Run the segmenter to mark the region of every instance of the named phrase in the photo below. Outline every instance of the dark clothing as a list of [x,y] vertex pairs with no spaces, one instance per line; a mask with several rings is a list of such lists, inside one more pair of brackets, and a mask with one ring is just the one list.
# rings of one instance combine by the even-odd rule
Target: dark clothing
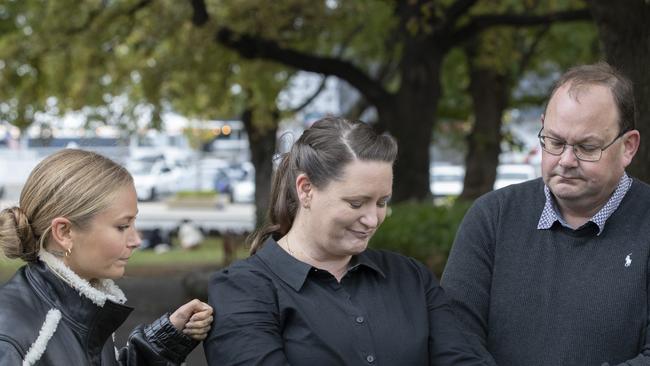
[[209,286],[209,303],[215,310],[215,325],[204,343],[208,364],[217,366],[240,365],[307,365],[311,366],[352,365],[479,365],[486,364],[468,346],[451,311],[444,293],[431,272],[417,261],[393,253],[369,249],[354,258],[348,271],[339,283],[329,272],[315,268],[296,259],[287,253],[273,240],[269,239],[256,254],[217,273],[211,280]]
[[42,262],[23,266],[0,290],[0,365],[13,366],[25,363],[45,366],[76,365],[167,365],[180,364],[197,343],[176,330],[170,322],[167,314],[149,326],[140,326],[134,330],[129,339],[128,345],[118,352],[114,346],[112,334],[130,314],[133,308],[108,300],[100,307],[59,277]]
[[635,180],[616,211],[611,214],[602,232],[598,236],[598,226],[591,222],[577,230],[564,227],[558,221],[548,230],[537,229],[541,211],[545,204],[544,185],[541,178],[489,193],[478,199],[466,215],[459,230],[442,279],[442,284],[467,331],[481,342],[500,366],[539,365],[574,366],[613,364],[650,365],[650,343],[647,334],[649,324],[650,196],[650,186]]

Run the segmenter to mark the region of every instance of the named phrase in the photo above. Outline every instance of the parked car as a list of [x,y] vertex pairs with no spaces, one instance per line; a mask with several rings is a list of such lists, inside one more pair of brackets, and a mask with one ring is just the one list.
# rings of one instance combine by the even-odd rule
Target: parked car
[[529,164],[502,164],[497,167],[497,174],[494,185],[494,189],[498,189],[512,184],[519,183],[536,178],[535,168]]
[[168,194],[174,192],[178,185],[179,177],[173,169],[166,163],[164,159],[154,158],[142,158],[128,161],[126,166],[133,177],[138,200],[146,201],[155,200],[161,195]]
[[[464,183],[465,167],[457,165],[433,165],[430,170],[430,189],[434,197],[456,196],[461,194]],[[536,178],[537,176],[534,166],[527,164],[502,164],[497,167],[497,173],[493,189],[498,189],[512,184],[519,183]]]
[[246,179],[234,182],[232,188],[232,201],[235,203],[250,203],[254,202],[255,190],[255,184],[254,179],[250,178],[246,178]]
[[458,165],[440,165],[434,164],[430,169],[430,190],[434,197],[457,196],[462,192],[465,172],[465,167]]

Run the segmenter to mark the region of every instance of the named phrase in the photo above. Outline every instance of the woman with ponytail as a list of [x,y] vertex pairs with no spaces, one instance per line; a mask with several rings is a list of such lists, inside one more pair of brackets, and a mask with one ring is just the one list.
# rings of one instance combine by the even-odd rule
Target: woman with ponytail
[[366,248],[369,240],[384,220],[392,190],[392,167],[397,155],[397,145],[391,136],[377,134],[369,125],[339,118],[324,118],[308,128],[283,157],[274,174],[267,222],[252,237],[251,256],[217,273],[209,283],[209,302],[215,309],[215,325],[203,345],[210,365],[307,365],[489,365],[468,345],[448,304],[446,296],[432,273],[421,263],[394,253]]
[[0,210],[0,247],[7,258],[18,258],[27,263],[0,289],[0,365],[156,365],[178,365],[208,332],[212,319],[212,310],[207,304],[194,300],[163,316],[150,325],[137,327],[132,333],[126,346],[118,350],[115,346],[112,335],[133,309],[125,305],[126,297],[113,281],[121,277],[130,256],[141,242],[134,225],[137,209],[137,201],[132,177],[122,166],[98,154],[82,150],[66,149],[49,156],[37,165],[30,175],[21,193],[18,206]]

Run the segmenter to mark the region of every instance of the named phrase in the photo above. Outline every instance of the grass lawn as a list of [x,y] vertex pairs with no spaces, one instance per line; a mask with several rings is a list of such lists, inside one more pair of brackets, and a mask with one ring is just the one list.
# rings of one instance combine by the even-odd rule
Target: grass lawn
[[[187,271],[200,268],[217,268],[223,265],[224,252],[221,238],[217,237],[207,237],[201,246],[192,250],[184,250],[180,249],[179,245],[173,241],[173,249],[164,253],[158,254],[151,250],[142,251],[138,250],[134,252],[127,265],[126,274],[132,276],[156,275],[173,272],[182,271]],[[19,260],[10,260],[0,255],[0,282],[5,281],[24,263]],[[246,256],[247,250],[240,245],[238,252],[238,257],[242,258]]]

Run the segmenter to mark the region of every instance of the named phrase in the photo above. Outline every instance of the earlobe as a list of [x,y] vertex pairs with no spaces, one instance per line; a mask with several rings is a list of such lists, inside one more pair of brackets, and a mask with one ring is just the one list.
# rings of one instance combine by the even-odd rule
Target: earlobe
[[73,246],[72,233],[72,226],[71,222],[67,219],[62,217],[58,217],[53,219],[51,223],[51,237],[53,242],[64,251],[69,253]]
[[309,178],[306,174],[303,173],[298,175],[296,179],[296,189],[298,194],[298,198],[300,201],[303,208],[309,208],[310,203],[313,190],[312,184]]

